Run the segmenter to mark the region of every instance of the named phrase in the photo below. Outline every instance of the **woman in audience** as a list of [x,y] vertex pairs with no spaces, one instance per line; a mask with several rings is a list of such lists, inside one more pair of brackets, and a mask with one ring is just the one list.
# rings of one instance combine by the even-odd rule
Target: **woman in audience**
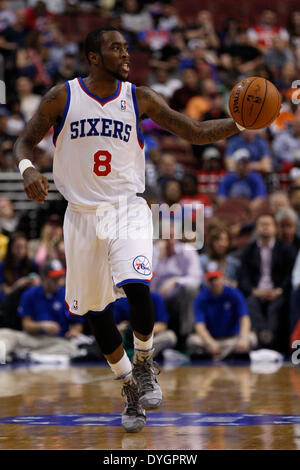
[[62,239],[62,225],[59,216],[53,213],[48,219],[43,226],[41,230],[41,235],[39,239],[29,241],[29,249],[30,255],[35,261],[39,267],[43,266],[47,259],[53,258],[52,253],[53,249],[58,242]]
[[28,257],[27,244],[27,240],[25,235],[20,232],[13,234],[9,242],[6,255],[4,259],[0,264],[0,283],[2,294],[7,295],[18,289],[29,287],[38,273],[38,267],[36,263]]
[[225,274],[225,284],[230,286],[237,287],[237,273],[240,263],[238,259],[229,254],[231,244],[230,233],[225,227],[216,227],[209,232],[209,238],[207,241],[207,252],[200,255],[200,262],[202,270],[204,274],[212,270],[222,270]]

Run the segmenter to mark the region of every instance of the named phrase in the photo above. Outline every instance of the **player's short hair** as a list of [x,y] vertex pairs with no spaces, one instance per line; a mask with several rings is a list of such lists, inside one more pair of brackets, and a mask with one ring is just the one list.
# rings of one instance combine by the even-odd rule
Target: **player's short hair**
[[88,33],[88,34],[85,39],[84,44],[84,49],[86,57],[89,63],[90,63],[89,57],[88,56],[89,52],[99,52],[104,33],[108,31],[115,31],[119,32],[119,30],[113,27],[109,26],[108,27],[98,28]]

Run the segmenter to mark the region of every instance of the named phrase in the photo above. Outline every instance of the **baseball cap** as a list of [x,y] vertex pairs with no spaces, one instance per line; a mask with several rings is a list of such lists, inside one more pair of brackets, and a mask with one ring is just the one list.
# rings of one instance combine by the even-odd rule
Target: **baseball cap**
[[205,278],[206,280],[210,280],[214,278],[222,277],[224,274],[223,272],[219,270],[214,270],[216,271],[210,271],[205,274]]
[[242,148],[237,150],[233,153],[232,158],[233,158],[235,162],[240,162],[244,161],[245,162],[250,161],[251,157],[249,150],[245,148]]
[[220,154],[219,150],[215,147],[209,147],[205,149],[202,155],[202,156],[204,160],[208,160],[214,158],[220,158]]
[[50,277],[55,278],[63,276],[66,272],[61,262],[57,259],[53,259],[53,260],[46,261],[46,262],[41,269],[41,273],[42,275],[46,275]]

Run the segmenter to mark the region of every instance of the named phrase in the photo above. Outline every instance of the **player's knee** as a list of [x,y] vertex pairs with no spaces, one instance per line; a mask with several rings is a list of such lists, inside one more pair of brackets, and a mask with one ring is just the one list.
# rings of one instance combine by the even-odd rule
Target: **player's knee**
[[150,292],[149,286],[141,283],[135,283],[125,284],[123,288],[127,297],[130,307],[130,322],[133,330],[145,336],[151,335],[154,325],[154,310]]
[[152,302],[151,301],[150,289],[149,286],[143,283],[135,282],[131,283],[129,283],[122,286],[124,290],[130,305],[140,305],[140,303],[144,301],[148,302]]
[[101,351],[104,355],[108,355],[114,352],[122,343],[122,338],[120,333],[115,324],[114,320],[113,311],[113,306],[103,312],[99,312],[98,314],[92,313],[87,314],[90,326],[93,334]]

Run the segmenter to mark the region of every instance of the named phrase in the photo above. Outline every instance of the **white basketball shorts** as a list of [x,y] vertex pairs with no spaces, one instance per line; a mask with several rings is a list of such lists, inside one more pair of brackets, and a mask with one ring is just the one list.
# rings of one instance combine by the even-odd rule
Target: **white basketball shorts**
[[96,208],[77,206],[69,202],[64,219],[64,237],[67,269],[66,274],[66,303],[70,313],[77,315],[83,315],[89,311],[102,311],[118,298],[124,296],[122,285],[133,282],[140,282],[149,285],[152,277],[152,246],[153,240],[152,213],[144,199],[134,196],[128,203],[113,205],[102,203]]

